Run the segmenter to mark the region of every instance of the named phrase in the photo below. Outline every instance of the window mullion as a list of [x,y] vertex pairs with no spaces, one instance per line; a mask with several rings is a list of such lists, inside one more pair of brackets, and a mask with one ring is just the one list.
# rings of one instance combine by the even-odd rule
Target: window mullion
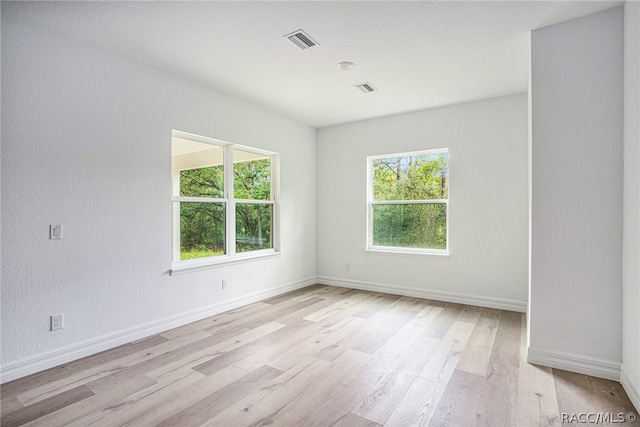
[[273,205],[276,203],[272,200],[262,199],[235,199],[236,204],[237,203],[248,204],[256,204]]
[[173,197],[172,200],[174,202],[185,202],[208,203],[226,203],[227,201],[226,199],[222,198],[217,198],[197,197]]
[[236,226],[236,212],[234,194],[234,175],[233,171],[234,167],[233,160],[233,149],[231,146],[227,145],[224,150],[224,178],[225,196],[227,200],[226,213],[226,221],[225,228],[226,234],[227,256],[234,257],[236,250]]
[[371,201],[371,204],[375,205],[396,204],[447,204],[449,200],[445,199],[420,199],[418,200],[379,200]]

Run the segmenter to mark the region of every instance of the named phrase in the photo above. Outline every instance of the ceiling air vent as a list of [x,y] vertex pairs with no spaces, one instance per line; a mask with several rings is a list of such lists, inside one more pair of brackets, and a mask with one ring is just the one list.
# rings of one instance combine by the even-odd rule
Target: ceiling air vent
[[314,40],[306,33],[302,30],[298,30],[294,32],[284,36],[301,49],[304,50],[313,47],[319,44]]
[[378,90],[366,81],[365,83],[363,83],[355,85],[355,87],[359,89],[363,92],[366,93],[370,93]]

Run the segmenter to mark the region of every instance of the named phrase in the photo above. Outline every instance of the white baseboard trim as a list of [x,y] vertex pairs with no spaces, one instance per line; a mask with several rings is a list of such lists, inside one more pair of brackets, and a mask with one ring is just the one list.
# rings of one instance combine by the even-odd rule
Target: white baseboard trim
[[311,277],[294,282],[274,287],[204,307],[184,313],[157,320],[62,347],[25,358],[3,364],[0,368],[0,384],[10,381],[94,354],[190,323],[274,296],[315,284],[317,278]]
[[619,362],[590,357],[571,353],[553,351],[533,348],[529,346],[527,356],[527,362],[533,364],[584,374],[596,377],[608,379],[616,381],[620,381],[621,367],[621,363]]
[[527,305],[526,301],[521,301],[489,297],[480,296],[456,293],[452,293],[394,285],[360,281],[329,277],[320,276],[316,279],[318,284],[340,286],[363,290],[387,293],[435,300],[490,308],[520,312],[526,312]]
[[634,382],[627,372],[623,363],[621,367],[620,374],[620,381],[629,398],[635,407],[636,411],[640,414],[640,384]]

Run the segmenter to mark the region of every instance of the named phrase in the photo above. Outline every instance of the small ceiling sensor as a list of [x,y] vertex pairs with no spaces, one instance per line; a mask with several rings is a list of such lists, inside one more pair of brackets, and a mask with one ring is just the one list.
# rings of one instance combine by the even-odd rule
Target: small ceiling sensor
[[347,71],[352,70],[355,66],[356,65],[352,62],[348,61],[342,61],[344,62],[339,62],[337,65],[338,69],[342,71]]

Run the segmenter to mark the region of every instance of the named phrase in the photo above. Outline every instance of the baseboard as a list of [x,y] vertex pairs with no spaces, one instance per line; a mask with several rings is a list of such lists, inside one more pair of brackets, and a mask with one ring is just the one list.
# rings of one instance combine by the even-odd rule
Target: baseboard
[[528,347],[527,362],[533,364],[584,374],[596,377],[619,381],[621,377],[621,363],[613,361],[589,357],[571,353],[552,351]]
[[398,295],[408,296],[462,304],[519,312],[526,312],[527,305],[526,301],[521,301],[480,296],[456,293],[452,293],[393,285],[351,280],[320,276],[317,279],[317,283],[325,285],[333,285],[346,287],[363,290],[387,293]]
[[94,354],[143,338],[159,333],[249,304],[284,293],[305,287],[316,283],[316,278],[312,277],[260,291],[187,312],[104,335],[25,358],[3,364],[0,368],[0,384],[10,381]]
[[624,363],[623,362],[620,372],[620,381],[628,396],[631,401],[635,407],[636,411],[640,414],[640,384],[634,383],[634,382],[625,369]]

